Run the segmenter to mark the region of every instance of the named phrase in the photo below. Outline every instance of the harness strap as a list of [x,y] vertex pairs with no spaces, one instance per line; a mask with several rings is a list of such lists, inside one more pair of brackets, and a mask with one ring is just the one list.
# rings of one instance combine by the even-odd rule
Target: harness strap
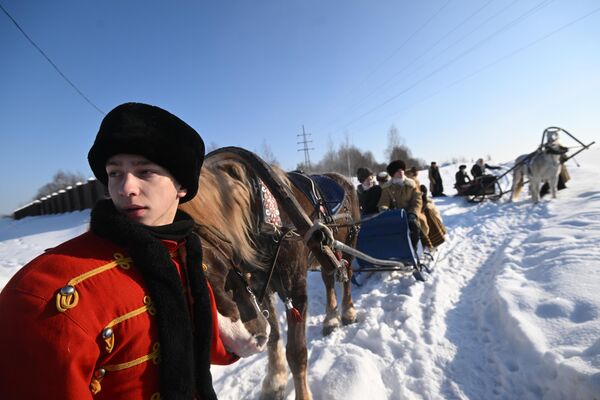
[[288,235],[294,234],[295,233],[292,229],[288,228],[284,228],[285,232],[281,236],[276,242],[277,243],[277,247],[273,261],[271,264],[267,277],[267,279],[264,284],[260,295],[258,299],[260,304],[262,304],[267,291],[269,285],[273,275],[281,247],[283,241],[287,239]]

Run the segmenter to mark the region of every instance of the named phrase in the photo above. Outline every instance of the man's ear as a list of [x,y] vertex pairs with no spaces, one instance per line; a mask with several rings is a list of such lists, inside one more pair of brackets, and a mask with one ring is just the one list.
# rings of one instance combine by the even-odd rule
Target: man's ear
[[181,186],[180,185],[177,191],[177,196],[178,198],[182,198],[186,196],[187,194],[187,189],[186,189]]

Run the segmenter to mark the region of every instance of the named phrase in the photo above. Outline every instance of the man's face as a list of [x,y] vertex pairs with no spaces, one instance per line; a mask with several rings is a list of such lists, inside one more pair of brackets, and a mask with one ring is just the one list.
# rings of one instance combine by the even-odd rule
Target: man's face
[[394,173],[393,178],[400,179],[404,178],[405,174],[405,171],[401,169],[399,169]]
[[179,199],[185,196],[187,191],[180,186],[169,172],[161,166],[152,162],[140,155],[124,154],[117,154],[107,161],[106,168],[108,179],[108,188],[110,196],[117,210],[132,220],[148,226],[158,226],[172,223],[179,203]]

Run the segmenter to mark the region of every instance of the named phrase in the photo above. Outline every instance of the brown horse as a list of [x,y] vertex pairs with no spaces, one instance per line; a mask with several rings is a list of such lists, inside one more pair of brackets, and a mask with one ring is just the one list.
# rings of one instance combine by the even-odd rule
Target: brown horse
[[[210,231],[216,248],[223,246],[228,249],[221,253],[228,254],[234,262],[225,265],[237,265],[242,275],[250,278],[251,286],[268,312],[271,330],[267,345],[269,350],[267,373],[262,385],[262,399],[282,398],[287,384],[287,369],[284,361],[285,357],[292,372],[297,399],[311,399],[311,394],[307,382],[307,357],[305,320],[307,311],[307,275],[309,268],[310,252],[295,232],[288,216],[281,209],[281,226],[273,226],[262,219],[263,214],[260,182],[252,172],[236,160],[221,160],[208,157],[202,170],[200,181],[201,189],[196,197],[180,207],[192,216],[199,226],[199,234],[205,238]],[[360,218],[357,195],[352,185],[339,174],[327,174],[344,188],[345,197],[338,216],[328,221],[334,223],[333,231],[336,238],[351,246],[355,246],[356,236],[352,223]],[[326,314],[323,331],[327,334],[340,325],[333,275],[322,272],[327,294]],[[280,169],[274,171],[293,193],[306,214],[315,219],[321,216],[319,212],[302,192],[292,185]],[[275,293],[285,302],[287,310],[288,337],[285,355],[283,349],[275,306]],[[341,323],[355,322],[356,314],[351,297],[349,279],[344,285]],[[208,265],[209,277],[213,285],[223,287],[223,279],[231,271],[214,271],[212,266]],[[351,273],[351,257],[346,257],[342,269],[349,278]],[[230,293],[229,298],[217,297],[217,301],[235,301],[235,287]],[[238,298],[237,307],[245,307],[242,299]]]

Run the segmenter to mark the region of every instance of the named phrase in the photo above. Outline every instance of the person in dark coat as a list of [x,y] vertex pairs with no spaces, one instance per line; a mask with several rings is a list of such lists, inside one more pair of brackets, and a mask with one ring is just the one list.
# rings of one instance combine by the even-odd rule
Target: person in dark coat
[[463,164],[458,167],[458,170],[454,176],[455,181],[454,186],[458,194],[462,195],[469,194],[472,182],[467,171],[467,166]]
[[465,166],[464,164],[459,166],[459,170],[456,172],[455,177],[455,186],[456,188],[469,186],[471,182],[471,179],[466,171],[466,164]]
[[471,169],[471,173],[473,177],[475,182],[479,184],[482,190],[492,187],[495,180],[496,179],[493,175],[484,173],[486,169],[495,170],[501,169],[501,167],[497,166],[490,165],[484,162],[485,161],[481,158],[476,162]]
[[357,169],[357,177],[360,183],[357,187],[357,191],[358,195],[361,212],[362,215],[366,215],[373,214],[378,212],[378,204],[381,194],[381,188],[378,184],[372,171],[368,168],[361,168],[363,167]]
[[471,170],[471,174],[475,180],[476,179],[480,178],[485,175],[485,169],[498,170],[502,167],[490,165],[484,162],[485,161],[481,158],[477,160],[477,162],[472,166]]
[[443,192],[444,188],[443,189],[443,184],[440,172],[438,167],[435,161],[431,163],[428,171],[428,175],[431,195],[434,197],[445,196]]

